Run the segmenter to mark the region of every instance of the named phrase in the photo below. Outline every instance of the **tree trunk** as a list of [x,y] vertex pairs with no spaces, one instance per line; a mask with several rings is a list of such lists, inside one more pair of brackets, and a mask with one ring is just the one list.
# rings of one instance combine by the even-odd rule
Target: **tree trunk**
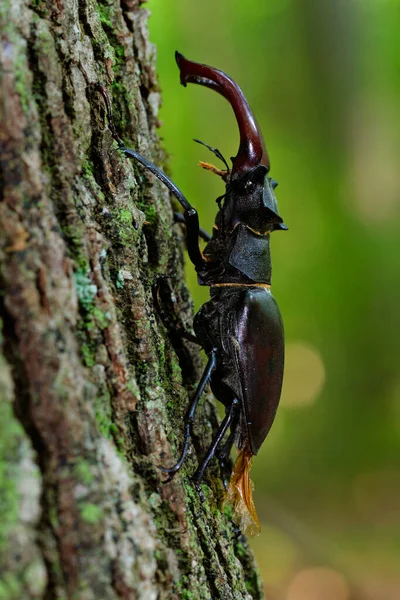
[[131,146],[160,165],[164,159],[155,131],[160,97],[155,74],[154,50],[148,40],[147,17],[138,0],[30,0],[1,0],[0,101],[1,108],[0,231],[2,350],[0,373],[0,600],[44,598],[114,599],[213,598],[262,598],[261,585],[245,538],[238,536],[227,509],[221,508],[222,488],[217,465],[208,470],[205,502],[201,504],[190,478],[216,427],[218,418],[208,397],[198,410],[192,451],[183,470],[167,485],[157,465],[174,465],[182,445],[182,420],[204,364],[195,345],[171,338],[155,312],[150,289],[156,273],[170,274],[171,299],[167,307],[175,321],[190,327],[193,308],[183,280],[182,258],[183,230],[174,223],[169,193],[157,180],[118,152],[106,124],[104,106],[97,87],[101,81],[112,97],[114,118],[120,135]]

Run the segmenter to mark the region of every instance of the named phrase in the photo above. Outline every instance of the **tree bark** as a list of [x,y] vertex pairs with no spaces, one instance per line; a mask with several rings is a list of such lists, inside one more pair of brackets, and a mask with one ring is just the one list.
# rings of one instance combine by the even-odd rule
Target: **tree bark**
[[0,67],[0,188],[1,338],[0,393],[0,599],[162,599],[166,598],[225,599],[263,598],[262,589],[246,539],[236,533],[229,509],[220,507],[223,491],[217,466],[210,467],[202,505],[190,479],[218,424],[212,400],[207,397],[198,411],[191,454],[181,472],[167,485],[157,465],[174,465],[182,445],[182,420],[204,364],[195,345],[169,337],[154,309],[150,287],[157,272],[173,276],[169,281],[172,295],[168,308],[175,321],[190,327],[192,306],[183,278],[183,230],[174,224],[169,192],[152,176],[120,154],[108,130],[98,84],[103,83],[112,98],[114,118],[120,134],[128,144],[159,165],[166,161],[156,136],[159,93],[155,73],[155,52],[148,40],[147,13],[137,0],[30,0],[3,0],[0,9],[1,30]]

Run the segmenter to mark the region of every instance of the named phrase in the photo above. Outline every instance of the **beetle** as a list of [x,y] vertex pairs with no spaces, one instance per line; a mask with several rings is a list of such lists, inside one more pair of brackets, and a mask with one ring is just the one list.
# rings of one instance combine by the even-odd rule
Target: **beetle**
[[[171,478],[179,471],[188,452],[196,408],[206,385],[210,383],[213,394],[225,407],[226,414],[207,452],[194,476],[194,483],[203,501],[201,483],[210,460],[216,455],[222,464],[229,455],[234,443],[239,452],[231,476],[226,497],[233,504],[237,522],[243,530],[259,531],[260,527],[252,497],[252,486],[249,475],[253,456],[257,454],[272,425],[280,398],[284,364],[284,335],[282,319],[278,306],[270,291],[271,275],[270,233],[287,228],[279,214],[274,190],[278,184],[269,177],[270,161],[262,135],[248,103],[240,87],[223,72],[212,67],[187,60],[181,53],[175,52],[182,86],[192,83],[208,87],[223,96],[232,106],[238,125],[240,137],[239,149],[230,167],[218,149],[203,144],[224,163],[224,170],[202,161],[201,166],[219,175],[225,183],[225,194],[217,199],[218,209],[211,237],[200,229],[198,214],[175,184],[157,167],[135,151],[126,147],[117,132],[112,120],[110,103],[104,87],[99,86],[106,106],[109,128],[121,151],[128,157],[135,159],[165,184],[184,209],[175,219],[186,224],[187,251],[197,272],[199,285],[210,286],[210,300],[203,305],[195,316],[193,326],[195,335],[182,331],[183,336],[200,344],[207,354],[208,361],[186,415],[183,447],[180,458],[172,468],[161,468]],[[198,237],[203,237],[207,243],[202,252]],[[222,445],[229,428],[230,432]]]

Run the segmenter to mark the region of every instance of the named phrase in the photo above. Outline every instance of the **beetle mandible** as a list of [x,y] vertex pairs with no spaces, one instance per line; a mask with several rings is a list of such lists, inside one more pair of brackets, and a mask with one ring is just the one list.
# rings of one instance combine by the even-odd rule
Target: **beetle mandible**
[[[239,452],[233,470],[227,492],[227,500],[233,503],[236,519],[243,530],[259,530],[259,523],[252,497],[252,486],[249,474],[253,456],[257,454],[272,425],[281,394],[284,360],[284,335],[281,314],[270,290],[271,279],[270,235],[273,231],[288,229],[279,215],[274,190],[277,184],[269,176],[270,162],[263,138],[246,98],[237,84],[223,72],[212,67],[187,60],[182,54],[175,52],[182,85],[193,83],[205,86],[219,93],[231,104],[238,124],[240,139],[238,153],[232,159],[231,169],[218,150],[203,143],[225,164],[223,170],[206,163],[200,163],[204,168],[220,175],[226,186],[225,194],[217,200],[219,208],[211,238],[199,228],[198,214],[175,184],[157,167],[135,151],[125,147],[113,124],[110,104],[104,86],[99,86],[106,105],[109,127],[121,150],[128,157],[135,159],[162,181],[177,199],[184,211],[176,219],[186,224],[188,254],[197,272],[199,285],[210,286],[210,300],[204,304],[196,315],[193,324],[195,336],[188,334],[189,338],[198,342],[206,352],[208,361],[186,416],[183,449],[178,462],[171,468],[161,469],[172,477],[181,467],[188,452],[196,406],[208,382],[216,398],[225,406],[226,414],[212,443],[194,476],[194,483],[203,501],[204,497],[200,486],[207,466],[213,456],[225,461],[234,443]],[[208,242],[203,251],[199,247],[199,235]],[[230,432],[224,444],[222,443],[229,428]]]

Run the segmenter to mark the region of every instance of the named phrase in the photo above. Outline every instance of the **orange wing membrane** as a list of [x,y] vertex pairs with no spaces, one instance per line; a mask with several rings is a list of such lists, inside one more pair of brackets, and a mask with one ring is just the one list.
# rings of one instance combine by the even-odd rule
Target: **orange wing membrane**
[[238,455],[235,463],[225,498],[225,502],[233,504],[234,512],[234,520],[243,532],[247,535],[253,535],[261,533],[261,526],[256,511],[252,496],[253,484],[250,478],[250,473],[253,457],[251,450],[246,447],[241,450]]

